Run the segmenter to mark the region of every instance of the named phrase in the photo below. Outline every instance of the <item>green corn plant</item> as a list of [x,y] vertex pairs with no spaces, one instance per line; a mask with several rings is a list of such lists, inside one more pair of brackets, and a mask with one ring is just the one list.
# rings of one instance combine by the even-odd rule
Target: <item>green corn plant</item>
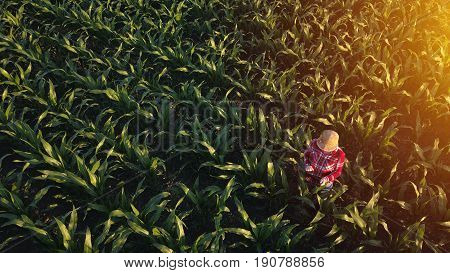
[[400,200],[406,201],[406,204],[402,206],[409,211],[412,215],[421,216],[429,215],[426,217],[437,221],[444,221],[448,216],[448,208],[447,195],[443,188],[437,185],[429,185],[427,181],[427,170],[423,169],[422,177],[416,181],[410,181],[404,182],[399,185],[398,198]]
[[[383,217],[383,207],[378,204],[380,196],[380,192],[378,192],[373,194],[370,200],[366,202],[364,207],[360,211],[358,208],[360,202],[356,201],[345,208],[345,213],[337,213],[333,215],[336,218],[352,224],[353,231],[349,231],[350,235],[355,231],[360,234],[361,246],[355,249],[355,251],[363,251],[367,249],[367,247],[374,247],[377,249],[385,249],[389,243],[387,243],[380,239],[379,229],[383,230],[388,236],[391,236],[388,226]],[[355,237],[359,235],[351,235]]]
[[351,180],[358,183],[356,186],[360,187],[367,186],[372,188],[375,186],[376,180],[378,174],[376,169],[374,168],[372,159],[374,158],[371,153],[367,164],[363,164],[363,152],[359,152],[354,162],[353,161],[350,167],[346,161],[347,167],[343,177],[349,176]]
[[256,251],[261,252],[268,248],[270,244],[275,244],[275,249],[279,250],[288,248],[291,241],[289,237],[296,225],[289,225],[289,220],[282,220],[283,216],[283,209],[276,214],[268,218],[264,222],[258,223],[254,223],[250,218],[248,214],[245,210],[241,202],[235,196],[235,202],[242,221],[244,224],[245,228],[224,228],[225,232],[230,232],[241,236],[249,240],[252,248],[256,249]]
[[[424,239],[426,225],[422,222],[427,218],[425,217],[420,219],[420,220],[413,224],[408,226],[405,230],[394,238],[391,249],[400,252],[419,252],[422,250]],[[435,252],[439,252],[438,248],[432,247]]]
[[422,147],[416,143],[414,143],[414,152],[416,153],[411,156],[415,159],[408,159],[412,164],[416,164],[421,166],[434,172],[441,170],[448,172],[450,172],[450,166],[445,164],[445,156],[446,152],[450,151],[450,146],[448,145],[441,148],[439,139],[435,139],[433,146]]
[[[49,187],[46,187],[40,190],[29,204],[25,203],[15,194],[6,189],[2,183],[0,183],[0,208],[2,209],[0,212],[0,218],[5,219],[0,221],[2,227],[16,226],[20,228],[28,231],[40,242],[46,247],[52,248],[55,246],[55,242],[50,233],[41,226],[44,224],[39,221],[34,221],[27,215],[31,215],[33,208],[35,208],[40,200],[47,194]],[[1,246],[1,249],[8,247],[8,243],[12,243],[24,236],[24,234],[20,236],[13,236],[5,239]],[[25,232],[25,237],[29,235]]]
[[213,185],[207,187],[203,189],[199,189],[199,179],[197,178],[192,188],[188,188],[184,183],[179,183],[178,186],[184,193],[187,197],[193,204],[197,210],[201,213],[205,213],[212,208],[212,204],[215,204],[218,196],[217,194],[221,191],[220,187]]
[[235,178],[233,177],[227,184],[224,189],[223,189],[216,185],[212,185],[205,188],[199,191],[199,179],[196,180],[192,188],[190,189],[183,183],[177,184],[184,193],[188,199],[192,202],[199,213],[204,216],[211,214],[219,215],[224,212],[230,212],[230,210],[227,206],[227,202],[236,186]]
[[368,113],[363,117],[359,116],[351,122],[355,124],[355,127],[352,127],[354,133],[357,139],[361,140],[362,145],[368,145],[369,143],[373,143],[373,141],[379,141],[379,148],[381,152],[388,151],[387,149],[391,147],[396,147],[392,140],[392,139],[398,131],[396,123],[392,123],[392,125],[383,133],[385,122],[391,115],[391,113],[396,109],[392,108],[383,112],[380,116],[377,122],[377,116],[375,112]]
[[[122,219],[126,221],[127,227],[120,225],[113,233],[106,231],[105,234],[111,234],[102,244],[107,244],[111,242],[112,251],[115,252],[122,250],[126,245],[127,239],[130,235],[135,234],[147,242],[156,249],[162,252],[184,251],[188,249],[183,244],[184,236],[184,229],[182,219],[188,215],[177,215],[175,212],[176,207],[184,200],[180,199],[174,209],[170,209],[169,213],[165,219],[162,219],[163,214],[167,209],[168,200],[164,200],[170,195],[166,191],[151,198],[140,211],[135,206],[131,204],[130,212],[123,209],[117,209],[110,211],[109,216],[110,220],[105,224],[105,228],[111,229],[111,223],[115,223],[114,219]],[[108,210],[103,206],[96,206],[92,206],[97,210]],[[114,222],[109,222],[111,220]]]
[[[235,230],[227,231],[223,228],[222,228],[221,224],[223,216],[222,214],[219,214],[214,217],[214,224],[215,230],[211,232],[204,233],[197,237],[196,241],[192,245],[191,252],[211,252],[215,253],[222,252],[226,252],[226,247],[225,241],[227,233],[235,234]],[[237,242],[236,245],[240,245]]]
[[[271,153],[270,149],[265,149],[257,148],[249,154],[245,151],[243,151],[244,163],[241,165],[248,179],[251,183],[245,186],[248,195],[258,198],[264,199],[267,198],[273,200],[277,198],[281,195],[287,194],[288,190],[288,184],[286,172],[281,162],[273,162],[271,158]],[[263,189],[263,193],[259,191]]]

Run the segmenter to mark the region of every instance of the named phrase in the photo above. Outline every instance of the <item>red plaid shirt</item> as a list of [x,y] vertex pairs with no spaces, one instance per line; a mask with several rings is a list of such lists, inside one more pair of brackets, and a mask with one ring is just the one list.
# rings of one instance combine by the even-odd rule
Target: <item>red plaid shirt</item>
[[345,158],[345,154],[343,150],[339,147],[335,150],[330,152],[326,152],[319,148],[317,144],[317,139],[313,139],[304,154],[305,166],[311,166],[313,169],[313,171],[308,173],[320,179],[324,177],[328,177],[329,181],[332,182],[340,176],[344,164]]

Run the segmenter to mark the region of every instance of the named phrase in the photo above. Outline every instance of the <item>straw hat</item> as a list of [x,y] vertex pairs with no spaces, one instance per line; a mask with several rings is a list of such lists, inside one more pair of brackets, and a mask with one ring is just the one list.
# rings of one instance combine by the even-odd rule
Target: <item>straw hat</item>
[[339,136],[337,132],[330,130],[324,130],[321,134],[317,141],[317,144],[319,148],[326,152],[330,152],[336,150],[338,147]]

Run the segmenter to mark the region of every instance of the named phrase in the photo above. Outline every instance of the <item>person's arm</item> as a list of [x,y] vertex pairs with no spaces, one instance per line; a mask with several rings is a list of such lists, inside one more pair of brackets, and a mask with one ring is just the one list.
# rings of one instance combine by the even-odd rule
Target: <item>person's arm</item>
[[345,154],[342,150],[339,155],[338,161],[335,169],[332,173],[325,177],[329,180],[327,181],[332,183],[341,175],[344,163],[345,163]]
[[314,169],[311,165],[311,157],[313,152],[312,149],[312,141],[304,153],[304,156],[305,170],[309,169],[307,168],[312,168],[314,171]]

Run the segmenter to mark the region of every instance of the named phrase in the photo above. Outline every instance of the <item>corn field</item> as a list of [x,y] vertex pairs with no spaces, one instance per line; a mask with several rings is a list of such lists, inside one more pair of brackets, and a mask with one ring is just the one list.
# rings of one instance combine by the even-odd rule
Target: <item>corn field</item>
[[[449,1],[335,0],[148,0],[2,0],[0,8],[0,252],[450,252],[450,247],[450,120],[450,5]],[[342,175],[328,194],[307,186],[301,166],[305,148],[315,136],[328,127],[339,132],[347,158]],[[292,183],[299,193],[289,202]]]

